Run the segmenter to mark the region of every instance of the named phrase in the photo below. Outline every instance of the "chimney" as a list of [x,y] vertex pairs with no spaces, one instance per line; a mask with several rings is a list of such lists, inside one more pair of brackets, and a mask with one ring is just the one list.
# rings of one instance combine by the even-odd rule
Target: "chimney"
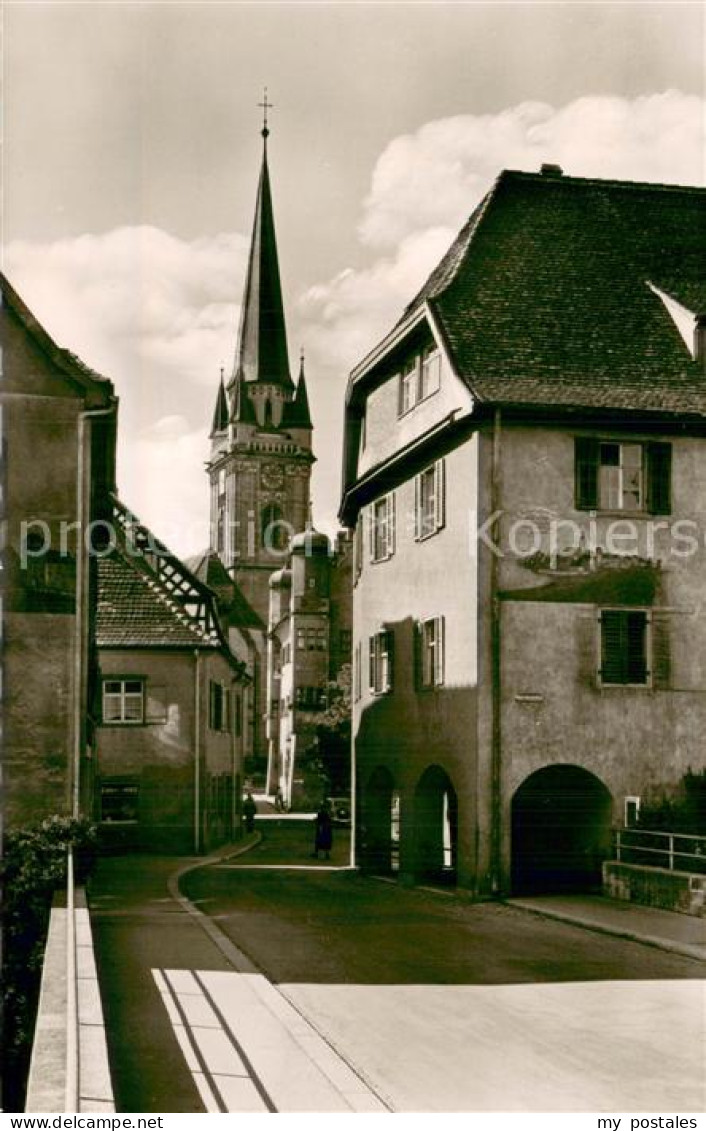
[[541,175],[547,177],[559,177],[563,176],[563,170],[559,164],[543,163],[540,170]]

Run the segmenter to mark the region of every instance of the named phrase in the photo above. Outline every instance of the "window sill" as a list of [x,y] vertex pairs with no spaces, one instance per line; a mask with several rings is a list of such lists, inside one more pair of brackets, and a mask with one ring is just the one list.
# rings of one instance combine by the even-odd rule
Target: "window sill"
[[415,535],[415,542],[423,542],[427,541],[431,538],[440,533],[444,528],[444,524],[442,524],[431,531],[421,535]]

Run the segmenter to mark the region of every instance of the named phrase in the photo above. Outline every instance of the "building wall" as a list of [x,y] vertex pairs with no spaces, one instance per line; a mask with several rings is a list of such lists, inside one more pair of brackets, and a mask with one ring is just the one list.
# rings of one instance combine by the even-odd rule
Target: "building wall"
[[[137,823],[124,829],[105,829],[108,842],[151,851],[194,852],[198,821],[198,850],[206,850],[238,833],[240,792],[231,780],[231,793],[236,792],[237,805],[229,805],[227,819],[211,781],[222,774],[242,780],[242,737],[209,729],[209,681],[213,679],[231,686],[233,672],[226,660],[218,654],[199,653],[197,693],[197,661],[194,653],[159,650],[100,650],[102,677],[134,675],[147,679],[145,725],[101,725],[97,732],[97,793],[100,797],[100,785],[123,779],[136,782],[139,792]],[[196,786],[201,796],[200,813],[196,813]],[[234,812],[236,828],[230,828]],[[198,767],[195,760],[198,739]]]
[[[480,448],[477,434],[445,456],[445,526],[435,534],[419,543],[414,538],[415,481],[412,477],[396,489],[396,542],[394,555],[387,561],[372,563],[366,543],[363,568],[353,588],[354,663],[361,663],[361,698],[356,698],[358,675],[354,672],[353,726],[359,788],[364,811],[366,787],[377,767],[387,766],[400,793],[401,815],[400,871],[411,876],[416,869],[414,838],[415,792],[425,770],[436,765],[447,773],[458,799],[458,872],[460,881],[473,886],[476,867],[476,807],[478,772],[477,713],[478,708],[477,563],[469,547],[469,513],[477,494]],[[443,687],[416,691],[414,676],[414,622],[437,616],[445,617],[445,670]],[[383,628],[394,631],[394,685],[392,693],[374,696],[368,688],[368,638]],[[362,509],[365,523],[368,508]]]
[[[504,863],[509,868],[511,805],[516,788],[534,771],[557,762],[577,765],[597,776],[612,794],[614,822],[622,822],[625,796],[649,796],[675,786],[687,769],[700,770],[706,765],[702,736],[706,722],[706,567],[703,535],[706,528],[706,440],[666,435],[655,438],[672,442],[672,514],[668,516],[632,516],[636,541],[628,540],[629,526],[614,527],[614,545],[646,557],[653,537],[655,559],[663,564],[652,572],[642,564],[618,570],[607,562],[568,582],[555,571],[532,568],[508,555],[500,564],[500,583],[508,598],[502,601],[502,735]],[[570,519],[589,535],[590,515],[574,510],[574,436],[572,432],[543,428],[510,427],[502,433],[502,544],[507,547],[512,522],[532,515],[548,542],[550,517]],[[650,687],[598,687],[599,609],[615,605],[651,608],[653,621],[668,641],[668,674]],[[699,551],[684,557],[685,542],[661,527],[688,520],[702,533]],[[594,535],[598,546],[608,547],[609,525],[626,516],[597,514]],[[566,527],[556,545],[569,547],[573,538]]]

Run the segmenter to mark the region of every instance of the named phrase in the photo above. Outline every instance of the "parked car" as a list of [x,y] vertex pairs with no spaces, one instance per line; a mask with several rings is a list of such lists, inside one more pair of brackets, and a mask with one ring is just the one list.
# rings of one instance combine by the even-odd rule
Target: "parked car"
[[347,825],[351,824],[351,805],[349,797],[335,797],[329,799],[332,820],[334,824]]

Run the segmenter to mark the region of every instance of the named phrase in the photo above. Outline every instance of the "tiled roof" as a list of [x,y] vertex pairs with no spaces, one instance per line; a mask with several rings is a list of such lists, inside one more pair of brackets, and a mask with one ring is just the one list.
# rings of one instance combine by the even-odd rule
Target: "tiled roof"
[[128,558],[121,549],[116,549],[108,555],[98,559],[98,600],[96,624],[97,647],[215,647],[214,642],[179,605],[162,584],[142,567],[139,557]]
[[235,581],[227,572],[218,555],[208,550],[187,560],[186,564],[196,577],[215,592],[221,610],[227,623],[242,628],[265,628],[264,622],[250,604]]
[[692,309],[695,302],[702,311],[706,297],[706,189],[608,181],[505,171],[476,211],[406,312],[407,317],[426,300],[437,319],[459,373],[479,401],[503,404],[629,409],[706,416],[706,377],[700,364],[694,362],[673,321],[650,282]]

